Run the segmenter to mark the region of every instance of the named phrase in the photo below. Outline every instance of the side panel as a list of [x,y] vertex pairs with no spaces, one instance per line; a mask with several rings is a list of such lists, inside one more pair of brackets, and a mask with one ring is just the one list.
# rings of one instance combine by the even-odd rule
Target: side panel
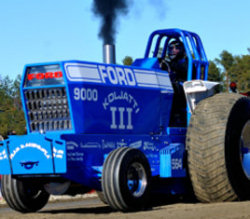
[[138,134],[159,133],[160,127],[167,126],[169,120],[172,101],[173,91],[169,76],[167,72],[158,72],[153,70],[139,69],[121,66],[81,62],[68,62],[64,64],[72,112],[75,124],[76,133],[103,134],[103,133],[112,134],[116,133],[123,134]]
[[76,130],[77,134],[82,132],[87,133],[121,133],[132,134],[156,132],[160,125],[160,110],[161,98],[158,90],[152,90],[148,92],[142,90],[128,89],[130,88],[105,87],[96,85],[70,84],[69,87],[69,92],[72,94],[78,92],[92,93],[92,95],[96,95],[96,99],[91,98],[82,100],[74,94],[71,100]]
[[[63,135],[62,138],[66,141],[67,149],[67,162],[68,170],[64,177],[87,186],[100,190],[100,181],[102,173],[103,162],[110,152],[120,147],[128,147],[135,148],[142,151],[148,159],[151,168],[152,176],[158,176],[163,178],[186,177],[185,155],[184,145],[185,137],[184,135],[180,135],[173,139],[168,136],[133,135],[72,135]],[[167,153],[169,155],[167,160],[163,155]],[[165,174],[164,170],[168,170],[168,174]]]

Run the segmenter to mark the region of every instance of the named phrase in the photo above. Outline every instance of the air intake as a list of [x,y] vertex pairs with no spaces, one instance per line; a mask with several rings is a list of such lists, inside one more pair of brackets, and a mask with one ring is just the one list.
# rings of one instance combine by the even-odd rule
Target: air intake
[[38,132],[54,131],[69,130],[72,128],[71,123],[68,103],[66,95],[66,91],[64,87],[58,88],[49,88],[26,90],[24,93],[26,101],[26,105],[28,116],[29,123],[31,132]]

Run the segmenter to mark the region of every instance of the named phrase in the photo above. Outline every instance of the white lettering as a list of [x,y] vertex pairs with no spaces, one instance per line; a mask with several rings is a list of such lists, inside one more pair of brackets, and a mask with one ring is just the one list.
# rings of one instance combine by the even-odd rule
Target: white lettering
[[103,104],[104,109],[106,110],[108,105],[109,105],[107,98],[105,98]]
[[108,96],[108,100],[110,104],[111,103],[113,102],[115,98],[114,93],[110,93]]
[[[111,123],[110,128],[112,129],[116,129],[125,130],[123,129],[131,130],[133,129],[132,120],[132,114],[133,110],[132,108],[128,108],[120,107],[118,109],[119,113],[119,117],[118,122],[119,120],[119,125],[116,124],[116,115],[117,107],[110,107],[111,115]],[[124,112],[127,112],[127,124],[125,127],[124,120],[124,116]]]
[[125,73],[122,68],[116,67],[116,70],[119,82],[120,85],[127,85],[128,84],[126,79],[125,76],[126,76]]
[[98,68],[103,82],[105,83],[109,82],[116,85],[118,84],[120,85],[124,85],[135,86],[136,84],[136,79],[133,70],[129,68],[116,67],[100,65],[99,64]]
[[133,129],[132,120],[132,113],[133,109],[131,108],[126,108],[126,110],[128,114],[128,121],[127,128],[128,130],[132,130]]
[[80,98],[80,89],[79,88],[75,88],[74,91],[74,98],[75,100],[79,100]]
[[173,170],[183,169],[182,168],[182,160],[177,158],[173,158],[171,161],[172,165],[171,165]]
[[74,99],[77,100],[88,101],[92,101],[96,102],[98,99],[98,93],[97,89],[83,88],[79,89],[81,88],[76,87],[74,90]]
[[105,66],[99,65],[98,68],[99,66],[100,75],[101,73],[102,80],[105,84],[106,80],[107,79],[104,79],[108,77],[106,72],[105,71]]
[[115,107],[110,107],[112,118],[112,123],[110,127],[112,129],[117,129],[116,121],[115,117],[115,113],[117,110],[117,108]]
[[107,71],[108,77],[109,79],[112,84],[118,84],[118,80],[115,69],[113,67],[109,66],[107,67]]
[[120,120],[119,129],[125,129],[125,126],[123,121],[124,119],[123,118],[123,114],[125,110],[125,108],[123,107],[119,107],[120,116]]
[[35,143],[26,143],[25,145],[21,144],[19,148],[19,146],[16,147],[10,155],[10,159],[13,159],[17,152],[18,152],[23,149],[28,148],[34,148],[41,151],[47,159],[50,159],[51,156],[50,156],[48,151],[44,148],[43,148],[39,145]]
[[130,86],[135,86],[136,84],[136,82],[134,74],[132,70],[128,68],[123,69],[125,70],[126,77],[127,81]]
[[109,95],[105,98],[104,99],[103,106],[105,110],[106,110],[108,106],[112,103],[117,100],[124,100],[130,104],[132,105],[133,111],[134,109],[136,114],[137,113],[141,110],[140,109],[136,100],[132,95],[126,92],[122,91],[118,92],[114,91],[114,92],[107,94]]

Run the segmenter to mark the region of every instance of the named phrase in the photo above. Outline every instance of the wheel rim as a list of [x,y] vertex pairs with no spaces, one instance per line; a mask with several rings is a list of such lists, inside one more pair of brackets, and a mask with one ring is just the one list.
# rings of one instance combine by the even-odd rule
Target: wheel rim
[[241,152],[240,156],[241,154],[242,165],[244,172],[247,178],[250,180],[250,121],[249,119],[243,128],[241,135],[240,143],[241,147],[240,146]]
[[135,162],[136,163],[132,163],[128,170],[127,175],[127,183],[130,193],[135,197],[139,197],[143,195],[145,191],[147,184],[147,179],[146,172],[142,164]]

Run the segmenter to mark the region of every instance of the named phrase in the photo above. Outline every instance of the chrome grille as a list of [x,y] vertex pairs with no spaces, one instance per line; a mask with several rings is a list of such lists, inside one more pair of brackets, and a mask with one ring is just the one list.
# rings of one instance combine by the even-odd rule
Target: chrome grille
[[34,89],[24,91],[26,102],[27,113],[30,125],[30,129],[32,132],[39,131],[49,131],[68,130],[72,128],[71,124],[70,115],[66,94],[66,91],[64,87],[58,88]]

